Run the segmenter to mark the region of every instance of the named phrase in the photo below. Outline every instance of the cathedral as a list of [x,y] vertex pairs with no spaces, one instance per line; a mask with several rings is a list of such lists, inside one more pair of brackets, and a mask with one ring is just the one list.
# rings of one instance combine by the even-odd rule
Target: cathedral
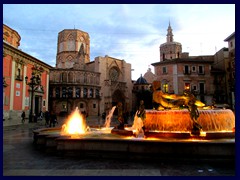
[[83,113],[85,113],[90,116],[96,116],[108,111],[119,102],[123,104],[125,111],[130,111],[132,108],[132,92],[131,69],[131,65],[124,60],[118,59],[107,55],[103,57],[97,57],[92,61],[90,61],[90,38],[88,33],[77,29],[66,29],[58,33],[58,36],[56,62],[56,68],[51,69],[49,83],[50,83],[49,96],[49,110],[59,115],[65,115],[70,113],[77,108]]

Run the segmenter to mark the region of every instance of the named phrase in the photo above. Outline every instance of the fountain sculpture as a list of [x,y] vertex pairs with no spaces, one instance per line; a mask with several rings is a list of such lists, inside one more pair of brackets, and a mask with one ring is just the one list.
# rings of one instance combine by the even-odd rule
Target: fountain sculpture
[[[122,104],[120,103],[112,108],[105,120],[105,124],[97,128],[89,127],[86,122],[85,116],[82,116],[77,108],[67,119],[65,124],[60,128],[46,128],[34,130],[34,144],[39,148],[51,152],[57,152],[61,154],[71,153],[75,155],[86,155],[90,153],[107,154],[115,153],[119,158],[119,153],[124,154],[128,157],[135,155],[140,155],[155,157],[187,157],[227,157],[234,158],[235,154],[235,117],[233,112],[229,109],[212,109],[196,99],[194,95],[187,91],[181,96],[173,94],[171,95],[155,90],[153,94],[153,99],[159,106],[152,110],[145,109],[143,100],[141,102],[139,108],[136,112],[132,126],[127,126],[123,124],[122,113]],[[120,124],[111,128],[111,120],[116,107],[118,112],[117,118]]]

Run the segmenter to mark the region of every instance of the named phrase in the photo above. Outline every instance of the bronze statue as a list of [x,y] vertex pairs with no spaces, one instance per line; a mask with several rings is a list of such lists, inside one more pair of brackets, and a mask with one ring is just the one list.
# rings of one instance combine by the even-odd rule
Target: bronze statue
[[137,113],[136,113],[139,118],[141,118],[143,124],[142,128],[145,133],[145,125],[144,127],[146,117],[146,113],[144,103],[143,99],[142,101],[141,99],[140,103]]
[[144,101],[142,100],[141,99],[140,104],[137,112],[137,116],[141,118],[143,122],[146,118],[146,114],[145,110]]
[[122,104],[120,101],[117,106],[118,114],[117,119],[119,122],[120,123],[117,128],[120,129],[124,129],[124,125],[123,110]]
[[188,100],[186,104],[185,104],[187,107],[190,113],[191,120],[193,121],[193,125],[192,134],[197,135],[199,135],[201,130],[202,130],[202,126],[199,124],[197,120],[199,116],[199,112],[197,108],[196,102],[197,100],[195,96],[189,91],[185,90],[187,91],[184,91],[184,95]]
[[[165,109],[178,108],[184,105],[188,104],[189,99],[188,97],[184,95],[180,95],[164,93],[160,90],[158,90],[153,92],[153,102],[158,104],[159,105],[158,109]],[[200,101],[196,99],[194,103],[197,107],[203,107],[206,105]]]

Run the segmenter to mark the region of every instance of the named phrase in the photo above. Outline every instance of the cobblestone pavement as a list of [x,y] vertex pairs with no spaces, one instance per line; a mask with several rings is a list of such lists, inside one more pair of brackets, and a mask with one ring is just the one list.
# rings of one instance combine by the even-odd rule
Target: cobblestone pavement
[[[12,126],[3,126],[3,176],[235,176],[235,162],[204,162],[196,162],[187,160],[175,161],[151,161],[135,160],[94,158],[86,157],[84,158],[68,157],[46,154],[43,152],[36,150],[33,145],[33,135],[32,130],[35,129],[45,127],[44,121],[36,123],[29,123]],[[95,118],[88,118],[87,122],[92,125],[95,124],[103,124],[102,120]],[[61,126],[64,122],[62,118],[59,118],[59,122],[57,126]]]

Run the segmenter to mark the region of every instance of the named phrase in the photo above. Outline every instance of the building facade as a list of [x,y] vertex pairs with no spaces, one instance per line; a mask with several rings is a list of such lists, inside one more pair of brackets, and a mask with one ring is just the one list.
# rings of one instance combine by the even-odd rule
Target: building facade
[[93,116],[99,115],[109,110],[120,101],[121,101],[126,109],[131,108],[132,107],[131,98],[132,83],[131,82],[131,64],[127,63],[123,60],[122,60],[107,56],[103,57],[96,57],[94,61],[90,61],[90,38],[88,33],[75,29],[70,30],[63,30],[58,35],[56,67],[51,70],[50,75],[50,109],[57,114],[68,114],[77,108],[82,112],[86,112],[88,115]]
[[[29,113],[32,107],[33,114],[37,114],[41,111],[44,111],[48,109],[48,98],[49,76],[49,72],[52,67],[38,59],[26,53],[19,49],[20,43],[21,38],[17,31],[16,31],[4,24],[3,25],[3,115],[4,123],[13,123],[19,119],[23,110],[26,112],[26,118],[28,118]],[[30,79],[32,75],[38,77],[40,81],[40,84],[32,86],[28,85]],[[28,77],[28,81],[26,81],[25,77]]]
[[227,37],[227,38],[223,41],[228,42],[229,56],[229,60],[227,66],[226,72],[227,84],[227,92],[229,99],[229,103],[232,109],[235,110],[235,79],[236,81],[235,76],[235,32],[232,33],[232,34]]
[[169,24],[167,36],[167,42],[161,45],[160,46],[160,61],[152,64],[154,66],[156,77],[157,75],[156,81],[159,81],[161,84],[161,90],[166,93],[183,94],[184,90],[186,89],[196,92],[197,98],[209,106],[212,102],[213,96],[215,88],[213,84],[213,76],[211,75],[211,71],[212,65],[214,61],[214,56],[189,56],[188,53],[183,53],[182,51],[181,44],[173,41],[173,35],[172,30],[170,24]]
[[214,64],[213,62],[211,73],[214,79],[214,83],[215,89],[213,97],[215,102],[215,104],[230,104],[229,101],[229,96],[227,92],[227,80],[226,75],[229,58],[229,53],[228,48],[222,48],[222,49],[215,53],[214,58]]

